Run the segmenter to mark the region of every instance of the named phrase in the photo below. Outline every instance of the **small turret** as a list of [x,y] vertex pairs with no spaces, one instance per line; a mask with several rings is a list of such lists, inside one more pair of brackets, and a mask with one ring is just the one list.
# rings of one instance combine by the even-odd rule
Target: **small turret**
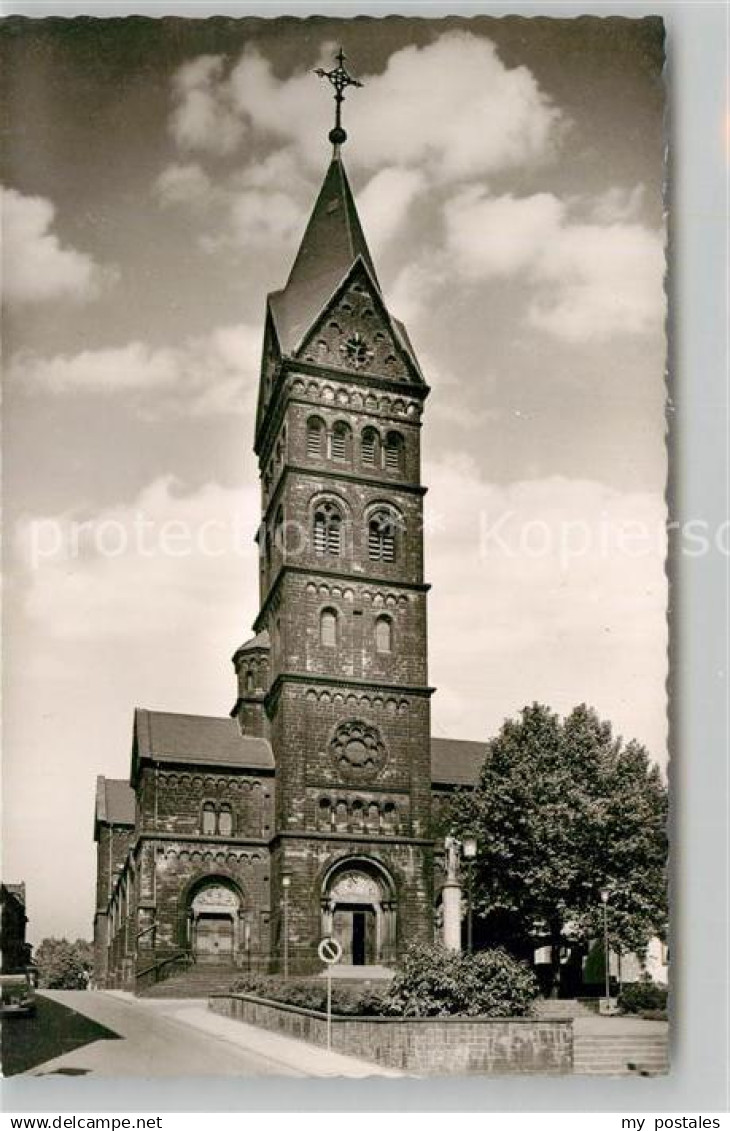
[[269,658],[270,644],[268,632],[263,631],[242,645],[234,654],[232,658],[237,677],[238,697],[230,713],[237,721],[242,734],[254,737],[268,737],[268,722],[264,706],[264,699],[269,685]]

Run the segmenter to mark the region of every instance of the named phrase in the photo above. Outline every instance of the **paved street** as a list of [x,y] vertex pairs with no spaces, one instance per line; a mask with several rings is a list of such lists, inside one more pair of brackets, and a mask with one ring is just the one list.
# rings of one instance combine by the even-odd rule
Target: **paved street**
[[398,1075],[366,1063],[212,1014],[203,1000],[138,1000],[127,994],[101,991],[42,991],[42,996],[90,1019],[110,1031],[110,1038],[95,1040],[36,1066],[30,1074],[92,1075],[122,1077],[209,1076],[338,1076]]

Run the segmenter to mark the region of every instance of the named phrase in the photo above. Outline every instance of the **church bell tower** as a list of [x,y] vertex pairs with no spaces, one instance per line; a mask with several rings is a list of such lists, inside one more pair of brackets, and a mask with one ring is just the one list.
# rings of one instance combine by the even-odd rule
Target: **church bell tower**
[[334,88],[336,112],[332,158],[285,287],[268,296],[255,442],[261,476],[260,601],[253,642],[234,657],[239,677],[238,721],[244,733],[268,734],[276,764],[275,819],[271,842],[271,967],[304,973],[319,969],[316,945],[325,934],[337,935],[344,949],[343,962],[355,965],[390,965],[411,941],[432,938],[433,843],[430,837],[430,689],[427,674],[427,587],[423,575],[422,507],[425,490],[420,481],[420,426],[427,387],[403,325],[388,311],[357,212],[340,151],[347,137],[340,118],[345,89],[355,84],[340,50],[333,71],[319,72]]

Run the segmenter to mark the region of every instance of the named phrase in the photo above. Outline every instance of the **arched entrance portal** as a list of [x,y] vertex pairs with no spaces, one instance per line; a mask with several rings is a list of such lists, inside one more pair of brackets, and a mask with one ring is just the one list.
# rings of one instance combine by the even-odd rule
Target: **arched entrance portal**
[[233,964],[235,955],[239,948],[239,934],[242,921],[241,902],[237,893],[227,886],[218,882],[211,882],[198,889],[190,906],[190,930],[192,947],[197,963]]
[[348,861],[339,865],[328,874],[323,885],[322,902],[322,934],[335,936],[343,947],[342,963],[358,965],[386,964],[395,958],[396,934],[396,907],[392,882],[385,872],[378,866],[366,861]]

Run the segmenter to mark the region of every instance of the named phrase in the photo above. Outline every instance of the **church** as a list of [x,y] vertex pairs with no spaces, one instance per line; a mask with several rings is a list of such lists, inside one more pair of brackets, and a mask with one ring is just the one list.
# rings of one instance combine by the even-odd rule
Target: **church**
[[94,940],[96,985],[141,991],[176,976],[192,962],[216,966],[223,978],[238,969],[305,974],[321,970],[316,948],[323,936],[334,935],[343,947],[343,962],[357,966],[391,966],[412,941],[433,939],[440,892],[443,840],[436,838],[439,808],[454,789],[475,784],[486,745],[431,736],[427,645],[428,584],[423,570],[423,486],[420,471],[420,438],[428,387],[405,328],[387,307],[344,168],[340,112],[346,86],[355,85],[340,54],[335,70],[323,74],[335,87],[336,123],[329,136],[334,152],[285,286],[267,297],[254,447],[261,477],[261,520],[258,532],[260,607],[249,638],[233,655],[237,693],[229,716],[207,717],[143,709],[135,711],[129,781],[97,778],[94,830],[97,864]]

